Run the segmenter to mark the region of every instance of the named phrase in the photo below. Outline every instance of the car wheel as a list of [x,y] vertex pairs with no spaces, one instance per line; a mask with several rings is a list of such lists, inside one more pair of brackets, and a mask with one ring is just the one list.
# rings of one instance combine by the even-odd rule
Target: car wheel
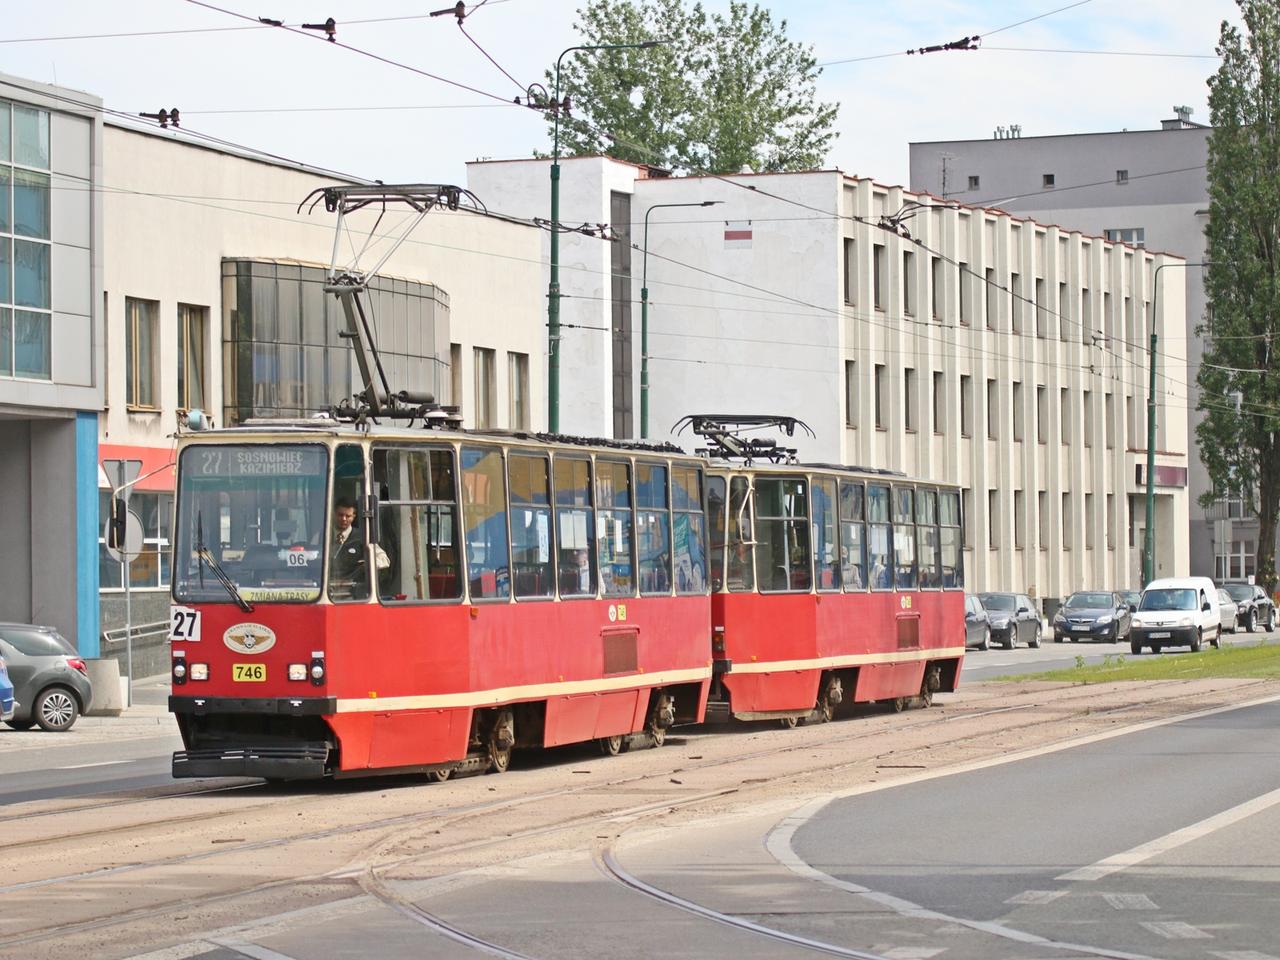
[[1195,653],[1200,651],[1202,643],[1201,633],[1197,631],[1189,646],[1191,652]]
[[79,708],[74,696],[63,687],[51,687],[41,692],[33,703],[33,716],[42,729],[49,732],[65,732],[73,726],[79,715]]
[[1005,641],[1003,646],[1007,650],[1011,650],[1015,648],[1016,644],[1016,629],[1010,628],[1009,636]]
[[1268,614],[1266,629],[1267,632],[1274,632],[1277,627],[1277,615],[1274,606],[1272,606]]
[[25,731],[30,730],[34,725],[36,721],[29,719],[27,720],[12,720],[6,721],[7,725],[13,729],[19,731]]
[[1141,654],[1142,650],[1141,644],[1134,640],[1130,640],[1130,644],[1131,654],[1136,656]]
[[1150,648],[1153,655],[1157,655],[1161,653],[1162,648],[1160,644],[1150,644]]
[[1245,624],[1245,631],[1251,633],[1255,631],[1256,623],[1256,610],[1250,609],[1246,615]]
[[987,651],[990,647],[990,627],[985,627],[982,639],[978,645],[977,649],[981,651]]
[[1233,634],[1237,632],[1239,627],[1238,614],[1233,615],[1233,619],[1229,628],[1229,632]]
[[1039,648],[1041,645],[1041,628],[1037,622],[1033,636],[1030,643],[1030,648]]

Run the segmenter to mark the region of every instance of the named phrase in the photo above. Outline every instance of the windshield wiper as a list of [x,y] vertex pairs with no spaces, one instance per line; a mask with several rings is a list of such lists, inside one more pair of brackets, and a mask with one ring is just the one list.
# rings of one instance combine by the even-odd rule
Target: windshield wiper
[[[251,603],[241,596],[236,585],[205,545],[203,540],[202,525],[202,513],[198,512],[197,517],[197,534],[195,547],[197,556],[203,563],[207,563],[221,584],[243,612],[250,613],[255,609]],[[201,578],[201,585],[203,588],[203,564],[199,567]]]

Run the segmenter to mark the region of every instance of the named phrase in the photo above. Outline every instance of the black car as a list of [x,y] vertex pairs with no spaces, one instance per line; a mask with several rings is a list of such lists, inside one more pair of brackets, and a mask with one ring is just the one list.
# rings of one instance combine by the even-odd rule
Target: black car
[[84,660],[79,657],[74,647],[53,628],[0,622],[0,656],[6,663],[18,705],[13,716],[5,722],[14,729],[26,730],[37,724],[46,731],[59,732],[69,730],[92,702],[92,690]]
[[965,594],[965,648],[972,647],[985,651],[990,648],[991,634],[989,614],[978,597],[971,594]]
[[1130,633],[1131,619],[1130,605],[1119,593],[1107,591],[1080,591],[1070,595],[1054,617],[1053,625],[1055,642],[1070,641],[1099,640],[1113,642],[1125,640]]
[[1041,620],[1033,601],[1025,595],[1013,593],[980,593],[979,597],[989,616],[992,640],[1003,645],[1007,649],[1012,649],[1021,641],[1034,648],[1040,646]]
[[1226,583],[1221,586],[1238,606],[1238,624],[1251,633],[1260,625],[1268,632],[1275,631],[1277,624],[1277,613],[1273,601],[1260,586],[1246,583]]

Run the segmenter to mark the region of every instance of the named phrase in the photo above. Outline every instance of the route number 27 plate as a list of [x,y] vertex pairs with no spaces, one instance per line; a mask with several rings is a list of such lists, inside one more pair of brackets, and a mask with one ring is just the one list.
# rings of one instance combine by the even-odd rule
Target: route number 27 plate
[[170,641],[197,642],[201,640],[201,618],[200,611],[189,607],[177,605],[171,605],[170,612]]

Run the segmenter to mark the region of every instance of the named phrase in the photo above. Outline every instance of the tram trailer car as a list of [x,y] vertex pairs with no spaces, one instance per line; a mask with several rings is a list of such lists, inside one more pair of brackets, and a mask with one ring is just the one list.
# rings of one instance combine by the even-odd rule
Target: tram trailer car
[[186,747],[172,758],[174,777],[246,775],[285,780],[425,770],[442,779],[458,769],[506,769],[513,747],[545,747],[594,740],[609,754],[642,740],[660,745],[670,725],[703,720],[711,677],[711,631],[703,489],[705,462],[665,445],[571,445],[517,435],[401,428],[311,420],[255,424],[180,437],[173,570],[171,709]]
[[900,710],[912,702],[928,705],[934,692],[956,689],[964,653],[960,491],[952,486],[912,482],[902,475],[835,467],[772,464],[756,467],[712,468],[707,480],[711,551],[713,649],[715,673],[707,720],[781,720],[789,726],[802,719],[829,720],[841,705],[882,700]]

